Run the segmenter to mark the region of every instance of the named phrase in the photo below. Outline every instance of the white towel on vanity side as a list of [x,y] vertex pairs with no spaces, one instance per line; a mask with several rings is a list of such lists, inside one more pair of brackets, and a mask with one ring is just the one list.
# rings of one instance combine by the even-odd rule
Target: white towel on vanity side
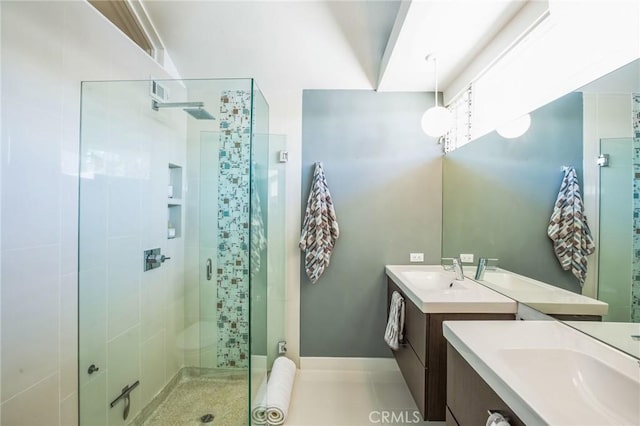
[[274,362],[268,382],[267,387],[267,423],[270,425],[281,425],[285,422],[288,412],[290,400],[296,373],[296,366],[294,362],[283,356],[277,358]]
[[398,291],[394,291],[391,298],[389,310],[389,315],[384,337],[385,341],[392,350],[398,350],[400,343],[403,339],[404,320],[405,310],[404,300]]

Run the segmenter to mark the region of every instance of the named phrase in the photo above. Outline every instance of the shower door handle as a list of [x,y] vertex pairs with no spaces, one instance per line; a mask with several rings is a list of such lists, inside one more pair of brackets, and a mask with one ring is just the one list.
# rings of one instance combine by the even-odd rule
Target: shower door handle
[[212,278],[212,260],[209,258],[206,263],[206,277],[209,282]]

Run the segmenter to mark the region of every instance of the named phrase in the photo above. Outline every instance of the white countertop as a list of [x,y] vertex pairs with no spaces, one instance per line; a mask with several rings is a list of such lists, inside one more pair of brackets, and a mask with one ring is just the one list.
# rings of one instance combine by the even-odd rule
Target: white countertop
[[444,336],[451,344],[505,402],[524,423],[532,425],[591,426],[618,425],[640,425],[640,361],[557,321],[444,321]]
[[[488,287],[546,314],[596,315],[601,316],[606,315],[608,311],[608,304],[604,302],[591,298],[521,275],[503,269],[497,268],[493,270],[486,270],[483,279],[478,282]],[[465,272],[475,274],[475,267],[465,267]]]
[[640,323],[607,322],[589,321],[565,321],[565,324],[575,328],[593,337],[617,348],[639,359],[640,359],[640,340],[635,340],[630,336],[640,336]]
[[385,269],[387,274],[419,309],[425,313],[516,313],[518,304],[513,300],[467,278],[462,281],[456,281],[454,271],[445,271],[441,265],[387,265]]

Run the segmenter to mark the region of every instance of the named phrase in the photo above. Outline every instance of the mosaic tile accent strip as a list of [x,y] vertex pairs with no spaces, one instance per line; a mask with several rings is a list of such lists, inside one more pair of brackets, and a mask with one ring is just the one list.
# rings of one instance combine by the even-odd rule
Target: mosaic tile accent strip
[[217,252],[217,325],[218,329],[217,366],[227,368],[247,368],[249,361],[249,253],[250,199],[251,93],[244,91],[224,91],[221,95],[220,120],[220,146],[219,155],[220,169],[218,194],[218,236],[219,244]]
[[633,104],[632,108],[633,114],[633,130],[635,138],[640,138],[640,94],[633,94]]
[[633,170],[634,174],[633,185],[633,207],[634,211],[633,216],[633,251],[632,290],[631,322],[640,322],[640,94],[634,94],[632,110],[633,116],[633,130],[634,134],[633,147]]

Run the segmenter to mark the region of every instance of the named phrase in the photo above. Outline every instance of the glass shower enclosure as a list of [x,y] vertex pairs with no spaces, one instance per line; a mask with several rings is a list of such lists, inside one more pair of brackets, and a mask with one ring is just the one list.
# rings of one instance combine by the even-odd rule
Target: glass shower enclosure
[[[284,210],[283,165],[275,160],[274,147],[286,149],[284,140],[268,134],[269,109],[266,100],[252,79],[180,80],[83,82],[82,86],[79,219],[79,416],[81,425],[160,424],[199,424],[214,421],[218,424],[250,424],[250,402],[267,373],[277,342],[285,336],[282,314],[270,312],[270,305],[282,310],[281,299],[268,296],[283,293],[284,250],[274,233],[282,227]],[[272,317],[276,325],[267,327]]]
[[600,140],[600,152],[608,161],[600,170],[599,206],[600,214],[598,278],[598,299],[609,304],[609,311],[605,321],[628,322],[640,322],[640,157],[640,138],[606,138]]

